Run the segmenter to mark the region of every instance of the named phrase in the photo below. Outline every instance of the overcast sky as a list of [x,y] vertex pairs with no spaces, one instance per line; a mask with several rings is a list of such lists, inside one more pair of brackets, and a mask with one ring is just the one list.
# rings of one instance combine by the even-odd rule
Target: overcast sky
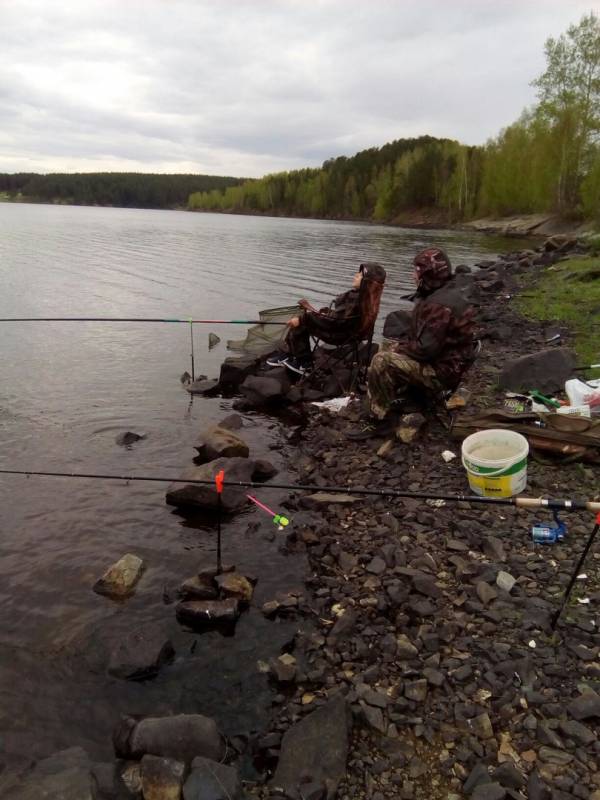
[[327,158],[353,152],[399,138],[429,134],[479,145],[515,119],[535,97],[530,81],[544,69],[544,40],[559,34],[589,10],[600,10],[600,0],[179,0],[0,0],[0,171],[59,171],[124,170],[257,176],[273,171],[319,165]]

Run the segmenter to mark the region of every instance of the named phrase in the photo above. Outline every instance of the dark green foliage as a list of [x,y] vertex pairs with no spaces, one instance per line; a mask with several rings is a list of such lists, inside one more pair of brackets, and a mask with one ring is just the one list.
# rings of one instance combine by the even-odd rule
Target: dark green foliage
[[101,173],[50,174],[44,175],[30,173],[0,174],[0,192],[6,192],[9,196],[39,202],[57,202],[87,205],[150,208],[169,208],[185,206],[190,193],[225,188],[240,183],[241,179],[215,176],[183,174]]

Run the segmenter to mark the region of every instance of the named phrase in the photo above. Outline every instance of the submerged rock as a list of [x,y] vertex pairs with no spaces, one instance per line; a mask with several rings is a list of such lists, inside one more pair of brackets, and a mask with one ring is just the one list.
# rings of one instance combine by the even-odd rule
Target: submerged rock
[[177,593],[184,599],[195,600],[207,600],[216,599],[218,594],[217,589],[214,583],[212,575],[195,575],[185,580],[180,586]]
[[123,717],[113,735],[113,742],[117,757],[139,759],[148,754],[190,763],[198,756],[220,761],[225,753],[225,744],[214,720],[199,714],[181,714],[173,716],[145,718],[139,721],[131,717]]
[[[172,484],[168,487],[166,495],[166,502],[171,505],[185,507],[194,507],[214,511],[218,508],[217,492],[214,482],[216,474],[223,469],[225,473],[225,480],[252,482],[255,466],[254,462],[246,458],[220,458],[206,464],[186,470],[182,477],[186,479],[207,481],[207,484]],[[227,513],[233,513],[242,509],[248,502],[246,495],[246,489],[242,487],[225,486],[222,495],[222,510]]]
[[109,674],[119,678],[131,680],[145,680],[156,676],[162,666],[172,660],[175,652],[172,643],[159,629],[148,628],[144,630],[136,630],[130,634],[118,643],[111,654],[108,670]]
[[95,592],[109,596],[115,599],[123,598],[132,593],[135,586],[141,577],[144,567],[143,560],[132,554],[126,554],[117,562],[111,566],[99,580],[95,583],[93,588]]
[[220,458],[247,458],[249,455],[249,448],[246,442],[238,435],[230,430],[217,426],[203,430],[194,446],[198,453],[198,458],[202,464]]
[[123,446],[128,446],[138,441],[146,438],[146,434],[138,434],[134,432],[128,431],[118,435],[115,440],[118,445]]
[[200,628],[213,627],[221,625],[230,625],[236,622],[240,615],[239,600],[233,597],[222,600],[214,600],[182,601],[177,605],[175,610],[178,621],[194,628]]

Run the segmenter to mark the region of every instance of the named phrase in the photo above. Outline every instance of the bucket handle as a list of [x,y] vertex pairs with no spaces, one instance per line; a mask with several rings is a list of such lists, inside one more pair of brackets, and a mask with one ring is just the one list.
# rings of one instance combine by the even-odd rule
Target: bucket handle
[[479,476],[485,478],[491,478],[500,476],[504,472],[506,468],[505,466],[491,472],[481,473],[477,473],[472,471],[469,467],[465,461],[464,455],[462,455],[462,464],[466,471],[471,474]]

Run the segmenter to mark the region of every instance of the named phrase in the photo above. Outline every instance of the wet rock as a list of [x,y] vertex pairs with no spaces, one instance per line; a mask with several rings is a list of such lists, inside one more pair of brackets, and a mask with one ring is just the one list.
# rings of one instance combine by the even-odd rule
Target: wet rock
[[143,572],[144,566],[143,560],[132,554],[126,554],[121,559],[111,566],[99,580],[94,585],[93,590],[99,594],[105,595],[115,599],[125,598],[132,593]]
[[230,357],[226,358],[221,366],[219,381],[219,385],[225,390],[229,392],[235,392],[246,378],[249,375],[257,369],[259,364],[259,359],[251,356],[243,356],[241,357]]
[[138,434],[134,432],[128,431],[118,435],[115,440],[118,445],[123,446],[129,446],[137,442],[146,438],[146,434]]
[[195,758],[192,764],[192,768],[183,788],[183,800],[242,800],[243,795],[241,781],[237,768],[203,758]]
[[249,375],[240,386],[240,390],[245,399],[253,406],[261,406],[282,401],[287,387],[283,386],[281,381],[272,377],[264,377]]
[[220,390],[220,386],[217,380],[199,379],[186,385],[186,389],[190,394],[203,396],[212,397],[218,394]]
[[179,596],[185,600],[209,600],[216,599],[218,595],[217,589],[214,583],[213,575],[195,575],[183,581],[178,590]]
[[236,572],[227,572],[216,576],[215,581],[222,596],[228,598],[236,598],[244,605],[249,605],[252,599],[254,589],[251,582],[244,576]]
[[155,677],[162,666],[172,660],[175,653],[172,643],[158,628],[147,628],[143,630],[135,630],[118,643],[111,653],[108,669],[109,674],[122,679],[135,680],[144,680]]
[[568,713],[577,721],[600,717],[600,695],[591,689],[584,692],[567,706]]
[[178,603],[175,610],[178,621],[192,628],[202,628],[232,625],[236,622],[240,615],[239,601],[234,597],[222,600],[209,600],[185,601]]
[[517,392],[528,391],[533,387],[544,393],[550,393],[564,390],[564,382],[571,377],[576,363],[576,356],[573,350],[565,348],[553,348],[522,356],[504,366],[500,373],[499,384],[501,388]]
[[200,435],[194,447],[198,452],[198,460],[202,463],[206,463],[214,460],[218,458],[247,458],[249,455],[249,448],[246,442],[238,435],[232,431],[218,426],[214,426],[203,431]]
[[277,468],[269,461],[265,459],[257,459],[254,463],[254,469],[252,479],[254,481],[266,481],[278,474]]
[[29,771],[23,776],[21,782],[6,796],[18,800],[41,800],[41,798],[60,798],[60,800],[95,800],[92,792],[93,782],[91,771],[91,764],[88,754],[80,747],[73,747],[57,753],[40,761]]
[[185,770],[185,764],[180,761],[146,754],[141,761],[141,781],[144,800],[180,800]]
[[325,784],[328,798],[334,798],[340,781],[345,777],[349,742],[349,720],[345,701],[343,697],[338,696],[302,719],[287,730],[282,739],[280,757],[272,783],[272,788],[280,789],[293,796],[299,785],[310,781]]
[[[184,480],[192,480],[207,481],[205,484],[189,484],[173,483],[167,488],[166,499],[167,504],[180,507],[193,509],[197,508],[214,511],[218,506],[218,501],[215,483],[215,475],[222,469],[225,473],[225,480],[248,482],[252,481],[254,470],[254,461],[247,458],[220,458],[206,464],[188,469],[181,475]],[[233,513],[239,511],[248,504],[245,487],[225,486],[222,495],[222,508],[225,513]]]
[[214,720],[198,714],[180,715],[161,717],[149,717],[138,721],[130,717],[123,717],[113,736],[113,742],[117,756],[123,758],[141,759],[144,755],[148,754],[190,763],[195,757],[202,757],[218,761],[222,759],[225,753],[225,745]]

